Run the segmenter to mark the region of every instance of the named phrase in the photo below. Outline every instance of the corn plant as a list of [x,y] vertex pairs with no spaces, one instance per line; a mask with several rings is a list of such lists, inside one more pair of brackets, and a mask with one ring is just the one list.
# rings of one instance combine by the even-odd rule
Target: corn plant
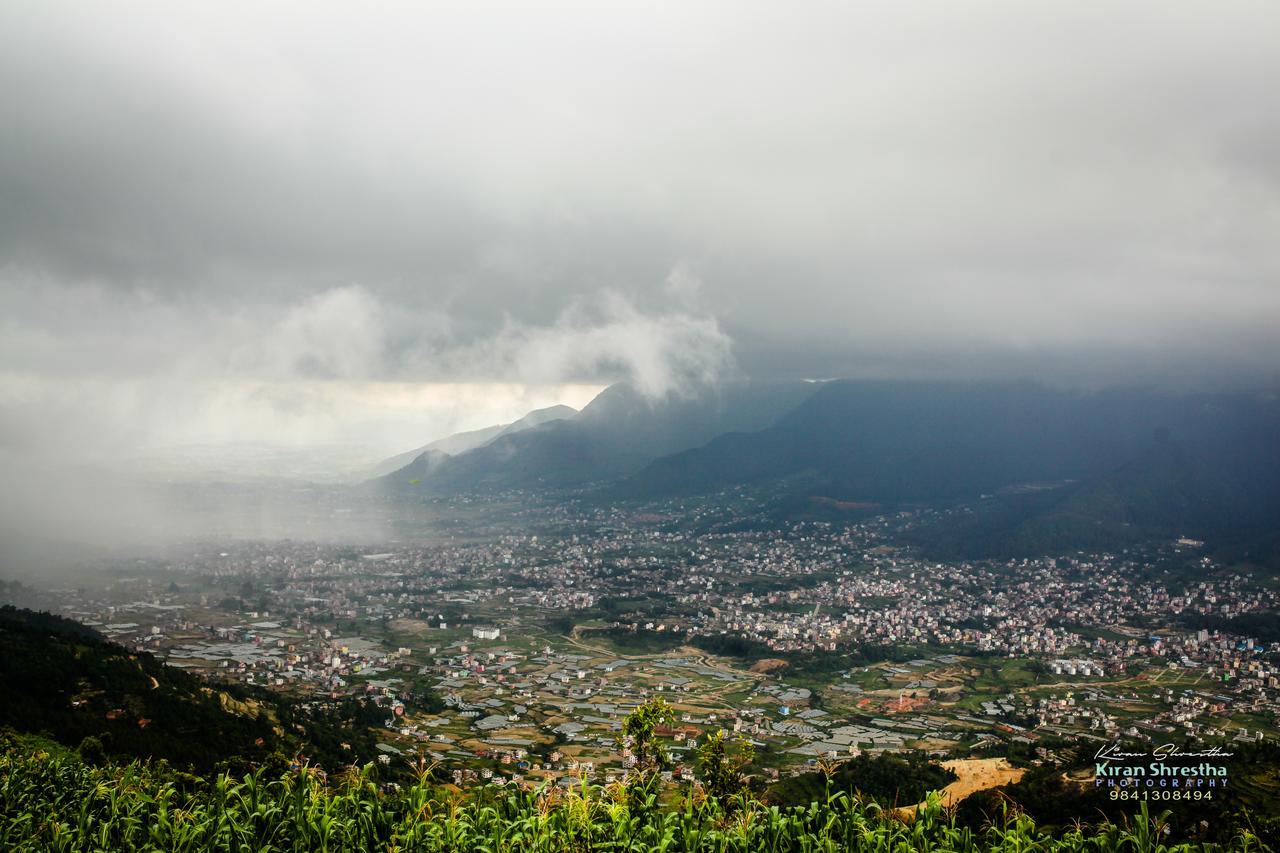
[[[88,766],[73,755],[35,749],[10,748],[0,754],[0,849],[10,851],[381,851],[436,853],[640,853],[835,853],[839,851],[936,851],[943,853],[1078,851],[1096,853],[1183,853],[1214,848],[1165,842],[1165,814],[1152,815],[1144,805],[1127,821],[1091,829],[1077,827],[1051,835],[1015,809],[981,831],[956,824],[934,795],[909,819],[843,792],[828,792],[825,801],[785,809],[742,798],[729,805],[697,786],[664,806],[655,788],[598,787],[581,780],[571,787],[517,788],[471,796],[433,786],[429,771],[399,790],[384,791],[375,783],[371,768],[353,768],[331,780],[306,767],[275,776],[259,771],[240,777],[224,774],[200,781],[181,777],[165,767],[139,762],[123,765]],[[1258,838],[1243,830],[1225,850],[1265,850]]]

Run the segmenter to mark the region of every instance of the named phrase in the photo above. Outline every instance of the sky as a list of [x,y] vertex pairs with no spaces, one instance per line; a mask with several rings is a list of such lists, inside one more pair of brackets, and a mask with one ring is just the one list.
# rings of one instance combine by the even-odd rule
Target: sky
[[0,2],[0,465],[155,463],[162,470],[259,464],[259,451],[345,471],[456,431],[506,421],[553,402],[581,407],[607,383],[629,379],[654,400],[740,377],[1013,376],[1087,386],[1138,382],[1189,388],[1280,385],[1280,61],[1280,4],[1149,2],[624,3],[20,2]]

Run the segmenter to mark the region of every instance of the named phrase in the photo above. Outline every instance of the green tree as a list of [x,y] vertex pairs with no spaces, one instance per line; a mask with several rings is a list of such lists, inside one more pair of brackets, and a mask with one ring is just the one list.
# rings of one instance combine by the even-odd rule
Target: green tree
[[697,749],[698,776],[708,794],[718,800],[726,811],[730,810],[734,797],[747,790],[747,781],[743,771],[754,758],[754,750],[750,743],[741,737],[730,740],[723,729],[706,736]]
[[638,707],[624,720],[623,733],[630,741],[637,774],[642,777],[650,776],[670,766],[670,761],[664,746],[658,738],[656,731],[659,726],[673,724],[675,720],[674,710],[661,697],[653,697]]
[[88,765],[100,766],[106,763],[107,759],[106,751],[100,737],[91,735],[83,738],[77,748],[83,761]]
[[624,720],[623,733],[629,742],[635,762],[633,773],[628,777],[625,790],[629,811],[636,816],[650,814],[658,807],[661,782],[660,772],[670,766],[669,757],[657,731],[658,727],[674,723],[675,717],[673,709],[661,698],[653,697],[638,707]]

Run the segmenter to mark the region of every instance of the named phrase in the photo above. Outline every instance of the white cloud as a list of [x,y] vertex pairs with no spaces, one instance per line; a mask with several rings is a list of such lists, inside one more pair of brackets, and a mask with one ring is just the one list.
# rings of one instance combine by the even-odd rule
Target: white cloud
[[263,372],[279,378],[324,379],[375,379],[385,374],[386,329],[383,306],[364,288],[354,285],[322,291],[289,308],[283,317],[259,339],[233,356],[233,363],[242,364],[250,374]]
[[[229,459],[249,447],[274,447],[282,451],[315,450],[305,472],[316,477],[328,464],[339,473],[456,431],[512,421],[533,409],[564,402],[579,409],[607,383],[626,380],[651,398],[688,393],[734,371],[730,340],[713,318],[686,313],[644,313],[618,294],[606,292],[575,302],[547,325],[510,322],[495,333],[458,341],[450,333],[450,318],[439,311],[395,312],[367,288],[350,284],[252,313],[205,302],[178,302],[88,286],[67,291],[13,288],[1,304],[31,321],[3,345],[17,355],[0,374],[0,443],[65,461],[100,464],[187,459],[197,449],[204,463],[216,464],[220,445]],[[134,328],[133,335],[86,341],[87,329]],[[76,317],[74,306],[89,299],[93,317]]]
[[526,382],[541,383],[568,376],[624,378],[649,398],[658,399],[673,395],[686,395],[718,382],[736,370],[730,340],[713,317],[679,313],[645,313],[617,293],[607,292],[575,302],[550,325],[540,326],[511,322],[495,337],[463,350],[462,357],[490,363],[499,374],[516,375]]

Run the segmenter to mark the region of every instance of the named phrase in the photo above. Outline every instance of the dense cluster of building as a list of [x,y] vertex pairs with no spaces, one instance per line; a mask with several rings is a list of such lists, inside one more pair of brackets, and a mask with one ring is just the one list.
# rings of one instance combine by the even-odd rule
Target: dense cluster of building
[[[722,727],[803,761],[870,750],[975,746],[996,738],[1154,736],[1171,731],[1194,738],[1263,736],[1258,728],[1223,728],[1224,714],[1274,720],[1280,705],[1278,650],[1249,637],[1191,626],[1190,617],[1220,621],[1277,609],[1276,589],[1196,555],[1198,543],[1182,540],[1110,553],[1062,554],[1035,559],[937,562],[898,544],[909,516],[885,516],[842,527],[818,523],[792,524],[777,529],[694,533],[675,511],[665,515],[597,518],[591,531],[508,533],[481,541],[401,545],[379,551],[301,542],[201,546],[159,563],[114,566],[100,586],[42,593],[45,602],[128,645],[157,652],[174,664],[323,701],[356,694],[392,709],[380,761],[425,753],[450,763],[457,780],[626,772],[629,757],[620,721],[647,696],[666,695],[683,711],[680,726],[670,733],[680,751],[706,728]],[[766,655],[821,654],[853,649],[911,650],[916,657],[832,675],[822,697],[768,673],[735,668],[710,655],[613,653],[577,634],[580,626],[658,640],[654,649],[674,649],[704,638],[730,638]],[[1032,663],[1046,689],[996,692],[966,704],[977,672],[993,660]],[[1159,706],[1135,716],[1114,710],[1135,698],[1108,683],[1144,677],[1155,671],[1145,696]],[[444,698],[444,709],[421,713],[412,697],[425,688]],[[1199,570],[1179,576],[1157,569],[1173,555]]]

